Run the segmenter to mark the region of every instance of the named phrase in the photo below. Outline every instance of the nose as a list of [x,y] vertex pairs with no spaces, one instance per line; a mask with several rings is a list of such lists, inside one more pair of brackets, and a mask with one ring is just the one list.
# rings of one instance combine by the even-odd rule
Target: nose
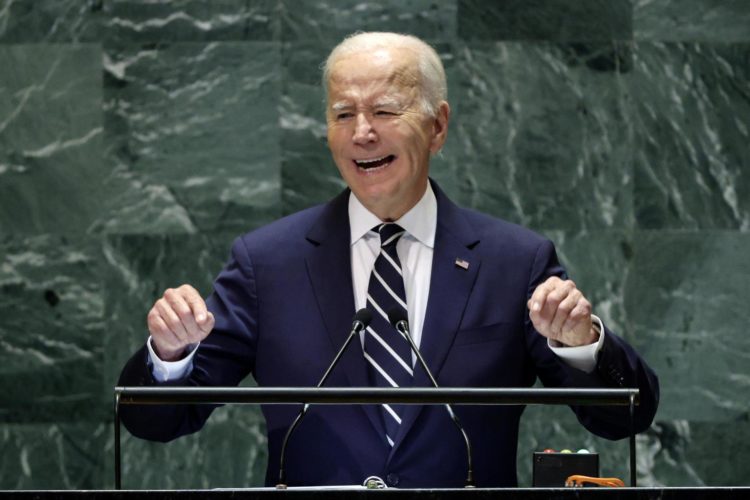
[[378,139],[370,121],[364,113],[358,113],[356,117],[355,128],[353,136],[353,142],[356,144],[364,144],[375,141]]

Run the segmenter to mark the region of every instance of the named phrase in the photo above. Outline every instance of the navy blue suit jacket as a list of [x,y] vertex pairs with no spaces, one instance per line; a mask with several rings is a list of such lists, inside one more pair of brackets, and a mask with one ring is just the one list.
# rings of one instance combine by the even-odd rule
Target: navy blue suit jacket
[[[441,386],[492,387],[530,387],[538,377],[548,387],[639,387],[642,402],[637,411],[637,431],[646,429],[654,417],[658,399],[658,379],[640,357],[621,339],[609,330],[595,370],[590,375],[570,367],[551,353],[546,341],[530,324],[526,302],[537,285],[551,275],[565,276],[550,242],[529,230],[455,205],[433,183],[438,205],[438,219],[429,296],[421,344],[422,353]],[[201,386],[234,386],[250,373],[260,386],[314,386],[346,338],[355,309],[351,279],[347,191],[328,203],[299,212],[241,237],[234,242],[231,259],[216,281],[207,305],[216,317],[216,328],[199,346],[190,375],[174,384]],[[376,406],[313,406],[291,439],[287,453],[288,484],[360,484],[369,474],[388,478],[399,487],[463,487],[467,467],[463,442],[443,406],[407,406],[393,449],[387,446],[381,414]],[[515,486],[518,421],[524,408],[500,406],[459,406],[455,409],[471,440],[477,486]],[[131,433],[144,438],[165,441],[200,429],[213,408],[202,407],[127,407],[122,408],[122,419]],[[573,407],[582,424],[595,434],[614,439],[627,436],[627,410],[617,407]],[[281,440],[299,408],[287,405],[263,406],[267,424],[269,459],[266,484],[276,484]],[[360,343],[354,341],[331,376],[326,386],[368,386],[368,377]],[[121,385],[147,385],[155,383],[146,364],[145,347],[132,356],[120,378]],[[417,367],[413,385],[430,386],[427,376]],[[457,257],[469,263],[468,270],[455,265]]]

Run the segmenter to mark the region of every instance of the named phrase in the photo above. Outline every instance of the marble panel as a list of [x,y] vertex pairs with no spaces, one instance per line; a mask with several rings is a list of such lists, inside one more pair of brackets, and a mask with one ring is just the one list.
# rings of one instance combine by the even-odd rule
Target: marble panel
[[[167,288],[189,282],[204,296],[210,293],[213,279],[226,261],[233,236],[219,233],[203,233],[199,235],[152,236],[148,235],[120,235],[107,237],[104,250],[110,271],[106,274],[105,309],[109,324],[105,337],[105,362],[103,377],[110,392],[115,385],[122,365],[147,339],[146,315],[153,303]],[[263,485],[267,453],[264,422],[258,406],[230,406],[216,410],[204,429],[198,434],[181,438],[169,444],[147,442],[131,437],[123,427],[122,462],[123,487],[137,489],[244,487]],[[111,470],[114,450],[112,434],[108,434],[107,449],[107,471]],[[106,476],[104,487],[113,487],[113,477]],[[251,378],[242,385],[255,385]]]
[[240,233],[278,216],[280,197],[280,138],[278,113],[280,60],[278,44],[264,42],[250,43],[218,42],[214,43],[181,43],[165,46],[124,46],[108,49],[105,55],[105,132],[106,160],[112,173],[107,183],[117,192],[99,218],[96,229],[109,233],[191,233],[209,230],[226,230]]
[[288,42],[283,45],[282,53],[283,81],[281,89],[282,97],[279,112],[282,131],[281,138],[282,163],[281,174],[283,190],[282,199],[282,210],[285,215],[327,200],[339,193],[345,186],[332,159],[328,148],[325,113],[325,95],[321,82],[321,65],[331,48],[327,42]]
[[633,233],[623,230],[612,230],[585,232],[556,231],[543,232],[555,244],[558,256],[568,275],[591,303],[593,308],[593,313],[599,316],[607,327],[627,340],[632,340],[634,332],[630,331],[625,305],[625,285],[632,267],[633,253]]
[[281,15],[282,36],[284,41],[312,40],[330,43],[329,50],[345,36],[357,31],[387,31],[412,34],[427,40],[434,40],[454,37],[456,30],[456,0],[448,0],[437,2],[433,0],[414,0],[407,2],[396,0],[363,1],[357,0],[342,0],[323,2],[301,2],[293,0],[281,0]]
[[25,43],[62,43],[93,42],[101,40],[104,30],[104,7],[111,3],[100,0],[92,0],[84,2],[77,0],[4,0],[0,6],[0,43],[20,44]]
[[104,471],[106,437],[111,434],[110,426],[102,423],[84,423],[23,424],[3,424],[0,429],[0,490],[44,490],[103,489],[104,477],[110,470]]
[[743,233],[720,231],[683,232],[661,230],[657,231],[637,231],[634,236],[633,266],[626,283],[625,306],[633,335],[632,342],[651,364],[660,377],[661,401],[657,418],[661,420],[687,419],[696,422],[728,423],[747,418],[750,405],[747,397],[750,380],[748,369],[750,357],[750,341],[745,333],[750,317],[746,304],[747,285],[750,280],[750,261],[747,257],[750,235]]
[[35,45],[0,45],[0,67],[7,69],[0,78],[0,218],[0,227],[5,234],[31,235],[49,233],[81,235],[86,232],[100,212],[107,193],[99,188],[106,175],[101,163],[102,126],[101,49],[93,45],[65,46]]
[[581,42],[621,40],[632,40],[632,6],[630,0],[578,0],[573,2],[565,0],[506,0],[494,2],[479,0],[458,0],[458,33],[461,38],[471,40],[547,40],[565,42]]
[[[267,456],[265,422],[258,408],[246,404],[216,409],[200,433],[182,437],[167,444],[144,441],[131,436],[123,429],[122,436],[122,486],[127,489],[195,489],[256,487],[264,485]],[[113,450],[112,440],[107,443],[107,471],[112,470]],[[108,488],[114,486],[114,478],[106,476],[103,485]]]
[[115,386],[121,369],[132,354],[143,345],[147,338],[146,316],[153,304],[167,288],[188,284],[194,286],[205,298],[211,293],[213,280],[229,257],[231,244],[236,235],[225,233],[203,233],[199,235],[111,235],[106,238],[103,249],[107,266],[103,278],[105,291],[104,308],[108,326],[104,339],[104,379],[110,391]]
[[166,0],[120,0],[105,3],[106,15],[106,41],[118,43],[145,42],[203,42],[207,41],[276,40],[279,36],[278,2],[274,0],[184,0],[177,2]]
[[64,237],[48,235],[28,238],[6,236],[0,242],[0,379],[0,422],[96,422],[110,412],[111,393],[105,390],[100,376],[102,368],[103,308],[100,278],[102,258],[97,248],[86,242],[74,242]]
[[[638,486],[670,487],[703,486],[747,486],[750,482],[750,467],[746,460],[734,460],[730,458],[744,456],[744,447],[750,431],[747,418],[729,425],[713,422],[694,422],[687,420],[658,420],[645,432],[636,437],[636,465]],[[553,407],[528,407],[522,421],[517,465],[519,478],[519,486],[530,486],[532,475],[532,453],[547,448],[576,450],[582,448],[599,453],[601,475],[607,477],[618,477],[629,485],[629,440],[611,441],[594,436],[581,427],[574,415],[568,408],[557,406]]]
[[635,0],[633,8],[633,17],[634,39],[639,40],[666,41],[707,41],[723,43],[732,42],[750,42],[750,4],[745,0]]
[[743,418],[729,425],[719,422],[695,422],[683,419],[659,421],[639,440],[639,469],[643,464],[643,470],[648,470],[649,474],[642,479],[642,483],[660,486],[750,486],[750,463],[744,459],[747,453],[745,448],[750,436],[750,427],[746,413]]
[[628,80],[628,98],[633,107],[633,125],[636,135],[634,146],[634,208],[638,226],[647,229],[669,228],[680,229],[729,229],[750,230],[750,152],[748,148],[750,113],[750,44],[707,44],[647,43],[636,43],[633,77]]
[[629,124],[629,108],[623,94],[623,76],[630,68],[629,49],[621,44],[593,44],[561,45],[546,43],[497,43],[472,43],[455,49],[458,84],[453,86],[459,97],[453,112],[453,144],[443,153],[460,174],[457,178],[461,191],[458,199],[461,203],[532,228],[577,230],[632,226],[632,128]]

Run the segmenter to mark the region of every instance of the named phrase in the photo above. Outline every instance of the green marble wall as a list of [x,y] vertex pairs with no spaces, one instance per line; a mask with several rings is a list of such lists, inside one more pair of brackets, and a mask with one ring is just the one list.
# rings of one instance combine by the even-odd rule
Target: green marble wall
[[[318,65],[338,39],[353,30],[383,29],[414,33],[435,43],[445,61],[454,113],[448,144],[433,166],[433,175],[458,202],[529,226],[552,237],[571,272],[605,321],[640,349],[661,376],[663,400],[654,426],[639,438],[638,474],[642,485],[749,485],[750,461],[744,444],[750,441],[750,385],[747,294],[750,289],[750,3],[745,0],[416,0],[359,1],[229,0],[214,1],[0,0],[0,488],[108,488],[113,486],[112,388],[121,364],[145,338],[145,311],[164,287],[190,281],[207,293],[235,235],[333,195],[343,186],[325,148]],[[261,485],[265,461],[264,423],[256,410],[236,407],[219,409],[203,433],[165,445],[124,438],[124,485],[129,488],[232,487]],[[566,408],[528,408],[519,455],[520,483],[528,485],[532,449],[587,446],[603,453],[602,473],[627,476],[625,443],[607,443],[585,434]]]

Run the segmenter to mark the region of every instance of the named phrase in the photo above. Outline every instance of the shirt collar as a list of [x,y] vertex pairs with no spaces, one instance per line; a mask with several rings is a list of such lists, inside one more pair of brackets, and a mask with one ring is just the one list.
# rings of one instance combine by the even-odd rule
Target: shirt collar
[[[425,193],[418,203],[399,219],[394,222],[399,225],[411,236],[429,248],[433,248],[435,238],[437,218],[437,204],[435,195],[429,182]],[[355,243],[364,236],[374,227],[382,222],[379,218],[368,210],[354,195],[350,193],[348,207],[350,226],[351,244]]]

